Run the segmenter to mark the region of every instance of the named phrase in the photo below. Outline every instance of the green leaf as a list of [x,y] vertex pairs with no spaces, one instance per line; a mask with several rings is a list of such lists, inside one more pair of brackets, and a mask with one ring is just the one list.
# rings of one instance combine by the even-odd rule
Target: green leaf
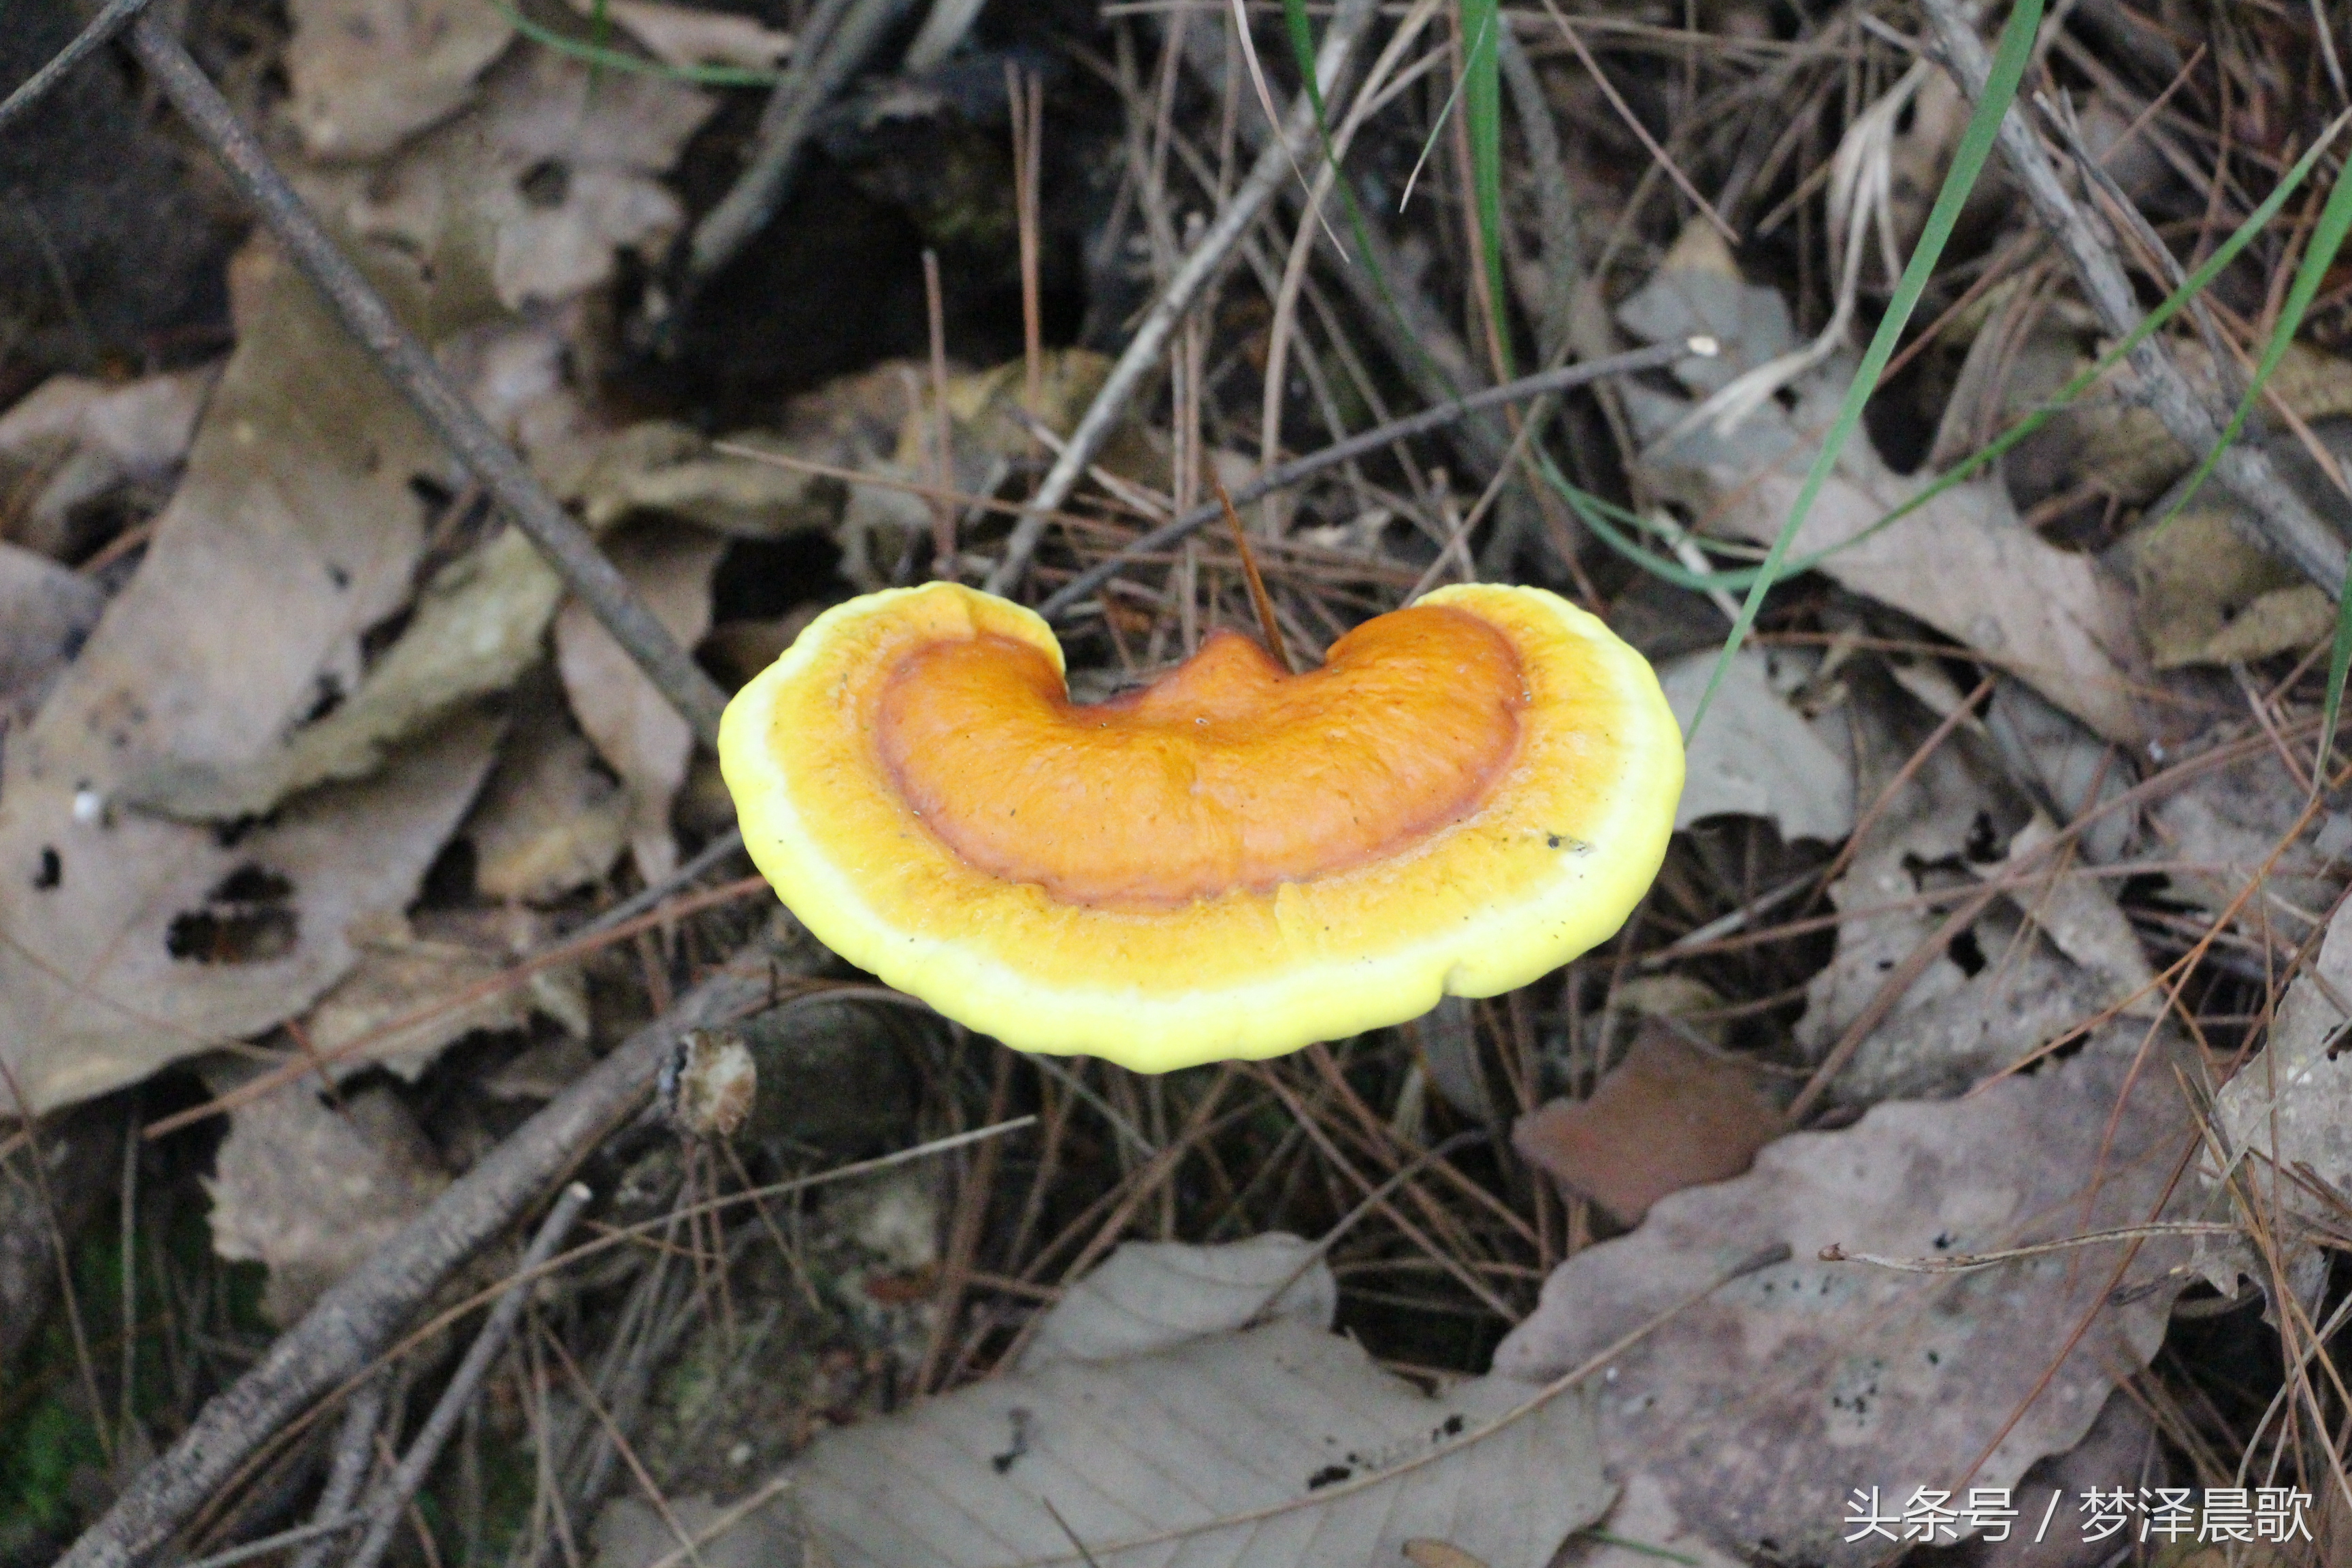
[[2002,117],[2014,97],[2031,55],[2043,7],[2042,0],[2018,0],[2003,30],[1984,90],[1966,129],[1919,239],[1848,389],[1838,414],[1791,507],[1790,514],[1759,568],[1685,733],[1695,732],[1731,661],[1751,628],[1767,593],[1784,570],[1787,552],[1832,470],[1928,281],[1995,142]]
[[1501,237],[1501,110],[1499,75],[1499,0],[1458,0],[1458,26],[1465,43],[1463,108],[1470,144],[1475,205],[1493,327],[1500,352],[1499,377],[1508,379],[1513,374],[1505,279],[1505,259]]

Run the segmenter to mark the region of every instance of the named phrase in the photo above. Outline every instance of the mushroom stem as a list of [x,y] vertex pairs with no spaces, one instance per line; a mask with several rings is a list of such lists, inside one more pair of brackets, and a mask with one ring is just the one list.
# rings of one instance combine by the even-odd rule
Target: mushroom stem
[[1288,653],[1271,597],[1265,586],[1242,522],[1234,503],[1212,464],[1205,470],[1234,538],[1253,604],[1261,626],[1263,641],[1276,663],[1287,674],[1297,674],[1297,667]]

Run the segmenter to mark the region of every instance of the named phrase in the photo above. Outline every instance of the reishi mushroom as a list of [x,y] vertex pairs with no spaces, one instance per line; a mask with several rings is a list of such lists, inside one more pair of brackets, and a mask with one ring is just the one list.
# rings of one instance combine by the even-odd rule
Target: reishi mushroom
[[1540,588],[1449,586],[1341,637],[1320,668],[1289,675],[1253,639],[1222,629],[1155,683],[1096,705],[1070,701],[1056,637],[1031,610],[961,585],[940,583],[864,595],[830,609],[733,699],[721,724],[719,756],[752,859],[793,912],[834,952],[968,1026],[1026,1051],[1094,1054],[1149,1072],[1226,1058],[1261,1058],[1419,1016],[1445,994],[1488,996],[1528,983],[1613,934],[1657,873],[1684,778],[1680,732],[1647,663],[1592,616]]

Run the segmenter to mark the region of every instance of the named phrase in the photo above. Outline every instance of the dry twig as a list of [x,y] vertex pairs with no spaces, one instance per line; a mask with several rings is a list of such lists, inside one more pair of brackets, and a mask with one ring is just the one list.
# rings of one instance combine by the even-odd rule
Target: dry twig
[[455,1269],[499,1233],[646,1094],[675,1042],[694,1028],[716,1026],[756,1009],[768,997],[768,975],[730,969],[715,973],[683,994],[669,1014],[639,1030],[492,1152],[359,1268],[338,1283],[236,1384],[206,1405],[172,1448],[140,1472],[61,1562],[61,1568],[128,1568],[163,1545],[274,1434],[318,1398],[359,1373],[382,1352],[418,1305]]
[[427,348],[397,320],[383,298],[341,249],[176,37],[153,16],[142,16],[131,27],[131,45],[150,76],[212,152],[237,187],[341,320],[432,429],[466,465],[706,744],[713,744],[726,696],[677,643],[577,521],[564,510],[448,378]]
[[[1999,142],[2007,163],[2023,185],[2037,216],[2067,258],[2086,300],[2106,331],[2119,338],[2134,331],[2141,318],[2126,273],[2102,223],[2068,192],[2019,105],[2012,104],[2002,120]],[[2223,451],[2214,467],[2216,478],[2248,507],[2263,542],[2333,597],[2344,584],[2347,556],[2346,543],[2282,475],[2262,447],[2241,442]],[[2228,420],[2228,411],[2212,409],[2172,358],[2159,336],[2152,334],[2137,344],[2127,357],[2150,407],[2173,437],[2200,457],[2212,448]],[[1955,0],[1921,0],[1943,48],[1945,65],[1969,100],[1980,96],[1990,68],[1984,45]]]

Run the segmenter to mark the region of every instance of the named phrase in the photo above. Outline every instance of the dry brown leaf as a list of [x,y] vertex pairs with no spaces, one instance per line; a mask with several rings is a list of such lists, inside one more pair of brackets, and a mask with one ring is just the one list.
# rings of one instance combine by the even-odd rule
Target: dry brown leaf
[[383,166],[337,179],[316,177],[322,200],[353,232],[404,255],[445,300],[477,309],[476,290],[517,312],[532,304],[570,300],[611,278],[620,248],[657,252],[684,219],[677,199],[657,178],[716,107],[711,98],[677,81],[636,73],[593,72],[587,65],[548,49],[519,51],[485,76],[476,110],[425,136]]
[[[499,727],[488,720],[462,720],[405,752],[373,781],[311,791],[251,829],[236,835],[129,814],[76,813],[73,780],[11,767],[0,801],[0,864],[23,869],[0,880],[0,1052],[37,1110],[68,1103],[143,1078],[165,1064],[268,1029],[307,1006],[358,963],[352,927],[405,906],[477,790],[493,752]],[[41,722],[66,710],[52,698]]]
[[[930,1401],[909,1413],[823,1435],[790,1472],[807,1532],[835,1563],[992,1567],[1022,1563],[1081,1563],[1081,1548],[1105,1568],[1171,1562],[1268,1568],[1395,1562],[1408,1539],[1437,1538],[1489,1563],[1539,1563],[1607,1504],[1609,1491],[1592,1455],[1586,1406],[1572,1392],[1536,1405],[1507,1426],[1500,1419],[1535,1396],[1536,1388],[1496,1376],[1459,1384],[1432,1399],[1376,1368],[1354,1342],[1283,1315],[1253,1329],[1185,1336],[1151,1352],[1097,1360],[1054,1359]],[[1213,1309],[1189,1302],[1182,1273],[1166,1275],[1148,1308],[1164,1325],[1227,1319],[1228,1285],[1213,1283]],[[1103,1305],[1083,1298],[1053,1309],[1096,1316]]]
[[[2318,929],[2342,889],[2352,863],[2352,815],[2330,811],[2305,837],[2282,844],[2303,810],[2308,792],[2290,777],[2275,753],[2266,750],[2241,762],[2200,775],[2192,785],[2168,795],[2151,807],[2145,819],[2156,841],[2156,857],[2187,864],[2167,874],[2170,892],[2215,916],[2237,904],[2235,924],[2269,941],[2298,943]],[[2259,879],[2255,894],[2240,904],[2240,895]]]
[[119,384],[70,374],[52,377],[0,415],[0,457],[23,458],[53,442],[102,454],[129,477],[151,481],[163,478],[184,458],[219,369],[216,364],[190,370],[158,374]]
[[657,58],[675,67],[723,66],[752,69],[773,68],[791,55],[793,42],[792,35],[764,26],[751,16],[649,0],[572,0],[573,8],[583,16],[609,17]]
[[163,760],[129,774],[115,792],[131,807],[190,820],[225,820],[261,815],[297,791],[328,781],[365,777],[381,768],[398,748],[446,721],[451,712],[509,686],[536,658],[562,593],[562,581],[526,535],[509,528],[438,573],[417,600],[404,633],[367,669],[350,696],[316,721],[291,728],[283,742],[236,766],[224,768],[209,761]]
[[52,558],[65,558],[84,542],[76,537],[74,513],[128,482],[160,486],[184,458],[201,409],[217,374],[217,365],[188,371],[161,374],[118,385],[69,374],[52,377],[0,416],[0,480],[9,503],[0,531],[19,544]]
[[[846,424],[858,430],[873,414],[895,408],[898,415],[890,443],[858,466],[882,477],[929,486],[940,483],[929,367],[898,361],[845,382],[825,405],[802,417],[816,426]],[[1017,360],[978,372],[959,370],[950,377],[946,402],[950,424],[952,488],[964,494],[981,493],[1002,480],[1005,465],[1037,447],[1026,424],[1017,416],[1024,395],[1024,364]],[[860,587],[883,588],[909,536],[927,538],[932,527],[932,500],[904,489],[854,485],[841,520],[842,573]],[[1111,362],[1100,353],[1076,348],[1050,352],[1044,360],[1038,420],[1054,431],[1070,430],[1108,374]],[[1138,475],[1150,466],[1131,431],[1121,431],[1097,458],[1097,465],[1117,475]]]
[[1748,1562],[1719,1552],[1710,1540],[1675,1512],[1661,1479],[1645,1471],[1637,1471],[1622,1479],[1615,1505],[1594,1529],[1570,1541],[1549,1568],[1658,1568],[1662,1562],[1678,1562],[1687,1568],[1748,1568]]
[[344,1097],[339,1109],[323,1101],[317,1081],[304,1079],[236,1108],[205,1186],[212,1201],[211,1224],[215,1251],[225,1259],[264,1262],[269,1270],[262,1310],[280,1326],[297,1321],[324,1290],[366,1259],[427,1206],[448,1184],[448,1174],[414,1119],[390,1088],[379,1087]]
[[[1769,818],[1785,842],[1802,837],[1829,842],[1843,840],[1853,827],[1853,782],[1851,763],[1819,737],[1806,720],[1790,707],[1770,682],[1768,656],[1760,649],[1742,649],[1717,686],[1706,721],[1688,742],[1685,788],[1675,814],[1678,829],[1712,816],[1733,814]],[[1717,655],[1712,650],[1671,661],[1659,670],[1660,683],[1670,706],[1686,729],[1713,678]]]
[[[696,1554],[701,1568],[777,1568],[798,1562],[800,1568],[815,1568],[815,1560],[798,1558],[789,1495],[773,1498],[732,1522],[726,1522],[738,1505],[721,1505],[706,1497],[680,1497],[669,1500],[670,1512],[690,1536],[710,1538],[698,1542]],[[651,1568],[654,1563],[680,1558],[680,1544],[668,1521],[638,1497],[619,1497],[599,1512],[593,1532],[594,1568]]]
[[[2352,1196],[2352,1059],[2344,1053],[2347,1026],[2352,1024],[2352,904],[2339,905],[2324,935],[2316,960],[2288,986],[2277,1007],[2266,1045],[2221,1088],[2214,1102],[2213,1126],[2229,1171],[2217,1170],[2210,1154],[2200,1172],[2209,1188],[2220,1185],[2225,1175],[2236,1181],[2241,1199],[2267,1215],[2294,1215],[2340,1235],[2352,1228],[2352,1215],[2342,1200]],[[2210,1269],[2234,1294],[2235,1262]]]
[[573,724],[551,674],[525,682],[517,694],[515,721],[497,764],[462,832],[475,849],[475,887],[487,897],[531,902],[548,902],[605,877],[625,843],[629,806],[626,790],[595,756],[591,744]]
[[1242,1241],[1215,1245],[1128,1242],[1067,1291],[1043,1321],[1019,1364],[1028,1372],[1057,1361],[1104,1362],[1163,1351],[1202,1335],[1230,1332],[1274,1318],[1289,1318],[1319,1329],[1328,1327],[1338,1307],[1338,1286],[1319,1247],[1299,1237],[1268,1232]]
[[[1981,867],[1962,861],[1967,873],[2023,883],[1979,916],[1965,932],[1976,972],[1964,968],[1947,948],[1863,1041],[1835,1085],[1836,1098],[1851,1104],[1958,1093],[2116,1005],[2131,1016],[2152,1017],[2158,1007],[2146,955],[2108,889],[2097,880],[2063,876],[2070,862],[2061,856],[2026,862],[2055,832],[2039,818],[2012,837],[2008,858]],[[1811,983],[1798,1038],[1815,1052],[1826,1052],[1872,1004],[1887,978],[1942,926],[1948,910],[1912,906],[1843,921],[1832,963]],[[1841,910],[1898,903],[1928,888],[1958,886],[1959,872],[1935,872],[1898,847],[1865,856],[1831,891]]]
[[[2195,463],[2198,457],[2178,444],[2150,408],[2128,362],[2120,362],[2093,384],[2077,408],[2059,416],[2020,447],[2009,461],[2051,460],[2034,449],[2055,450],[2067,471],[2097,477],[2104,486],[2131,504],[2152,500]],[[2266,395],[2275,395],[2308,423],[2352,413],[2352,377],[2344,360],[2301,343],[2291,344],[2267,384]],[[2194,382],[2213,385],[2210,356],[2200,339],[2182,332],[2167,345],[2176,360]],[[2084,354],[2069,372],[2088,366],[2091,357]]]
[[515,29],[491,0],[289,0],[289,14],[294,29],[284,56],[292,89],[289,114],[312,157],[357,161],[386,153],[415,133],[457,112],[474,98],[476,79],[507,47]]
[[[627,837],[640,875],[650,884],[667,877],[677,861],[669,814],[693,751],[692,731],[583,605],[568,600],[555,620],[556,664],[579,725],[628,787],[631,804]],[[710,625],[710,579],[725,546],[724,539],[703,531],[674,525],[627,530],[606,541],[609,557],[681,645],[692,647]]]
[[95,583],[29,551],[0,542],[0,737],[37,708],[59,673],[83,643],[102,612],[105,596]]
[[[2195,1133],[2165,1060],[2131,1072],[2146,1025],[2111,1028],[2073,1058],[2031,1078],[2011,1078],[1959,1101],[1884,1103],[1842,1131],[1791,1134],[1767,1147],[1748,1176],[1664,1198],[1636,1232],[1577,1254],[1547,1279],[1538,1310],[1497,1349],[1496,1372],[1529,1380],[1557,1376],[1697,1291],[1758,1247],[1782,1241],[1792,1258],[1723,1286],[1616,1357],[1601,1375],[1599,1417],[1612,1475],[1654,1477],[1671,1509],[1726,1552],[1853,1568],[1880,1560],[1878,1548],[1843,1541],[1844,1510],[1855,1488],[1906,1496],[1913,1486],[1952,1486],[1979,1453],[1988,1455],[1969,1484],[2011,1488],[2040,1457],[2071,1448],[2091,1426],[2116,1377],[2145,1364],[2162,1339],[2185,1246],[2163,1237],[2142,1242],[2116,1295],[2107,1293],[2124,1244],[2109,1243],[1956,1274],[1921,1274],[1817,1258],[1823,1247],[1909,1258],[1984,1251],[2145,1221],[2158,1211]],[[2066,1333],[2088,1314],[2089,1330],[2053,1371]],[[2053,1324],[2049,1333],[2020,1334],[2019,1323]]]
[[2328,597],[2285,563],[2244,538],[2233,524],[2230,505],[2220,500],[2193,503],[2168,520],[2135,531],[2120,545],[2138,591],[2141,623],[2155,668],[2164,670],[2199,663],[2227,664],[2307,647],[2329,636],[2336,617]]
[[[416,923],[393,913],[356,922],[351,934],[360,954],[358,965],[320,1000],[303,1022],[311,1047],[333,1059],[331,1070],[339,1079],[377,1064],[414,1080],[446,1046],[477,1030],[520,1029],[535,1011],[556,1020],[575,1035],[585,1035],[589,1023],[584,982],[576,969],[541,970],[520,984],[499,985],[512,964],[526,955],[543,935],[536,920],[513,921],[501,911],[449,912],[421,916]],[[364,1046],[345,1055],[343,1051],[364,1039]]]
[[403,908],[481,780],[497,725],[464,715],[416,743],[367,784],[322,788],[284,806],[267,823],[215,832],[142,816],[113,803],[130,776],[167,763],[233,770],[250,762],[357,680],[363,636],[405,600],[424,535],[417,477],[449,489],[449,465],[371,363],[275,252],[256,247],[232,271],[240,341],[204,415],[180,490],[158,519],[146,556],[31,725],[9,741],[0,774],[0,1048],[36,1107],[53,1106],[144,1077],[160,1065],[270,1027],[310,1004],[357,961],[346,930],[354,921]]
[[[1895,607],[1988,654],[2109,740],[2137,743],[2147,730],[2130,698],[2144,666],[2129,593],[2089,558],[2058,550],[2023,527],[2004,489],[1990,480],[1955,486],[1894,527],[1864,538],[1864,531],[1928,484],[1928,476],[1898,476],[1882,463],[1864,431],[1854,431],[1790,548],[1798,556],[1843,546],[1819,568],[1845,587]],[[1781,532],[1851,374],[1850,362],[1836,361],[1797,383],[1795,409],[1769,401],[1727,434],[1704,426],[1643,458],[1659,490],[1686,504],[1703,531],[1768,544]],[[1656,442],[1677,427],[1690,405],[1631,383],[1623,397],[1638,438]],[[1664,308],[1673,279],[1663,275],[1648,287],[1641,332],[1655,341],[1705,328],[1699,318]],[[1695,375],[1688,384],[1703,393],[1706,381]]]
[[[736,537],[772,538],[801,530],[830,530],[840,511],[840,484],[796,468],[716,451],[709,439],[680,425],[659,420],[633,426],[605,444],[576,489],[583,517],[599,531],[642,511],[679,518]],[[803,454],[763,433],[750,432],[726,437],[728,446],[781,449],[791,455],[833,463],[835,455],[823,447]]]
[[425,506],[418,486],[455,489],[454,468],[411,410],[289,264],[265,245],[239,256],[230,276],[239,341],[201,422],[181,487],[160,516],[139,573],[116,598],[58,696],[77,718],[43,723],[31,738],[46,772],[69,772],[105,791],[133,770],[164,761],[230,770],[241,766],[358,685],[363,635],[403,605],[423,545]]
[[1757,1074],[1734,1059],[1697,1049],[1666,1023],[1653,1020],[1640,1028],[1623,1058],[1583,1101],[1555,1100],[1518,1119],[1512,1134],[1513,1147],[1571,1193],[1591,1198],[1623,1226],[1636,1225],[1655,1201],[1688,1187],[1728,1179],[1747,1171],[1758,1152],[1783,1131],[1782,1118]]

